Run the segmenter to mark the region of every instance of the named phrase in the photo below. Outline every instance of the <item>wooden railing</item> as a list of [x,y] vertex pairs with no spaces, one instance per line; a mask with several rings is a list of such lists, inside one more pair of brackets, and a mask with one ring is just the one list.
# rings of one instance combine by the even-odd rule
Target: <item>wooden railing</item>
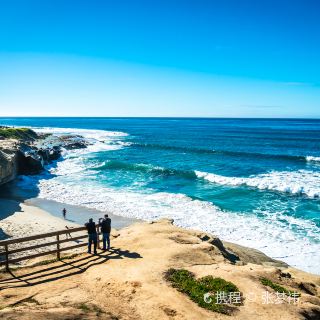
[[[73,238],[70,234],[83,231],[87,229],[84,227],[79,227],[77,228],[73,228],[41,234],[18,238],[14,238],[0,241],[0,248],[3,246],[4,250],[0,252],[0,266],[5,265],[7,270],[9,270],[9,265],[25,260],[31,259],[43,256],[52,254],[56,254],[59,261],[60,259],[60,252],[70,250],[89,245],[87,241],[82,243],[70,246],[62,247],[61,248],[61,244],[87,238],[88,234],[78,235]],[[31,241],[48,238],[52,238],[55,237],[55,241],[54,241],[21,247],[11,249],[10,246]],[[30,251],[41,248],[48,247],[50,246],[56,246],[56,249],[22,256],[15,258],[16,257],[10,258],[11,255],[27,251]],[[61,238],[62,235],[66,235],[64,239]],[[99,232],[98,234],[98,245],[99,243]]]

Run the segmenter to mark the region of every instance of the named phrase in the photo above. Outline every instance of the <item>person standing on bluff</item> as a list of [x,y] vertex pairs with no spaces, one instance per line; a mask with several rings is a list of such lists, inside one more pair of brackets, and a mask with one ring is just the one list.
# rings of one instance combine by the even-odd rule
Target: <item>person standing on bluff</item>
[[96,225],[92,218],[91,219],[90,217],[89,222],[88,221],[85,225],[86,228],[88,233],[88,253],[91,253],[92,242],[94,245],[94,254],[97,254],[97,234]]
[[[111,224],[111,220],[108,216],[108,214],[106,214],[104,219],[102,218],[99,219],[99,225],[101,229],[101,232],[103,236],[103,250],[109,250],[110,248],[110,242]],[[107,243],[108,247],[106,249],[106,245]]]

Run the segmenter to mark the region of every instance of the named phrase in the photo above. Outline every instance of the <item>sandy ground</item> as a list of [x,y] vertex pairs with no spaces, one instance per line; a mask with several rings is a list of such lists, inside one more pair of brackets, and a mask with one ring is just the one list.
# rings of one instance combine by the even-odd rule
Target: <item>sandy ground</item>
[[35,206],[31,206],[23,203],[19,203],[13,200],[8,200],[0,199],[0,211],[3,212],[4,210],[8,211],[13,210],[15,213],[11,215],[0,221],[0,227],[2,230],[2,232],[12,237],[20,237],[24,235],[28,235],[39,234],[59,230],[65,229],[65,226],[71,227],[79,227],[79,225],[72,222],[55,217],[43,210]]
[[[72,259],[35,267],[26,267],[15,270],[10,274],[0,273],[0,319],[179,319],[308,319],[319,319],[320,311],[320,277],[287,267],[283,263],[272,260],[257,251],[231,244],[223,244],[216,238],[199,232],[181,229],[172,225],[172,221],[162,220],[154,223],[137,223],[121,230],[112,237],[112,248],[110,252],[101,252],[95,256],[84,253]],[[164,272],[172,267],[187,269],[195,273],[196,277],[210,275],[223,278],[236,284],[245,297],[244,303],[233,315],[228,316],[208,311],[199,307],[186,296],[175,289],[164,279]],[[259,280],[262,275],[290,289],[302,293],[298,303],[294,304],[287,301],[264,303],[263,298],[268,291],[270,295],[274,294],[273,290],[262,285]],[[313,293],[308,292],[300,286],[302,282],[312,284]],[[240,260],[234,263],[234,256],[238,256]],[[227,248],[232,248],[232,253]]]
[[[79,227],[79,225],[64,219],[53,216],[47,212],[37,207],[28,205],[24,203],[19,203],[13,200],[8,200],[0,199],[0,208],[1,216],[5,218],[0,221],[0,235],[2,240],[11,237],[16,238],[20,237],[46,233],[58,230],[63,230],[67,227],[70,228]],[[55,236],[46,238],[17,244],[10,245],[10,249],[15,249],[43,243],[47,243],[56,240]],[[26,255],[51,250],[55,250],[57,246],[46,246],[48,247],[39,248],[11,255],[11,258],[15,258]],[[86,239],[74,241],[60,244],[61,248],[73,245],[79,244],[86,241]],[[83,247],[67,252],[67,250],[64,254],[74,253],[83,251]],[[18,263],[18,265],[25,265],[29,263],[28,259]],[[85,231],[82,232],[72,233],[72,236],[84,235]],[[61,240],[66,238],[65,234],[60,236]],[[43,259],[43,257],[38,259],[39,260]]]

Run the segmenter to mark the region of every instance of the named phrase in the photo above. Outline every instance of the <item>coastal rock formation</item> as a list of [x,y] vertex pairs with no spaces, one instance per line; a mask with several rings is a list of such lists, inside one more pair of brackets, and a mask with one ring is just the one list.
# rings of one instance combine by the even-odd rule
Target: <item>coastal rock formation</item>
[[0,127],[0,184],[6,183],[14,179],[19,174],[31,174],[38,173],[43,167],[42,157],[36,153],[37,151],[33,144],[39,137],[33,130],[26,128],[18,128]]
[[75,135],[64,135],[59,137],[60,142],[63,146],[64,148],[68,150],[77,149],[82,149],[87,147],[87,146],[91,144],[82,137],[83,136]]
[[41,147],[37,152],[38,155],[42,158],[45,163],[49,163],[52,161],[57,160],[60,158],[61,154],[61,148],[57,146],[54,146],[54,147],[50,149],[48,148],[43,148]]
[[12,181],[18,174],[36,174],[43,170],[44,166],[45,165],[60,158],[62,149],[76,149],[85,148],[90,144],[82,136],[68,136],[54,137],[48,134],[42,135],[37,135],[37,133],[30,129],[18,128],[12,128],[0,127],[0,185]]
[[35,174],[39,172],[43,169],[43,158],[38,154],[37,150],[32,147],[31,146],[24,143],[19,143],[17,147],[18,147],[17,153],[18,155],[18,174]]
[[11,140],[0,140],[0,184],[3,184],[15,179],[18,174],[35,174],[39,172],[43,169],[43,158],[39,155],[38,155],[36,150],[26,144],[19,141],[10,139]]
[[8,182],[12,180],[16,177],[18,170],[17,166],[18,162],[18,158],[17,147],[16,142],[11,140],[7,141],[6,140],[2,140],[1,142],[0,140],[0,184],[3,184]]

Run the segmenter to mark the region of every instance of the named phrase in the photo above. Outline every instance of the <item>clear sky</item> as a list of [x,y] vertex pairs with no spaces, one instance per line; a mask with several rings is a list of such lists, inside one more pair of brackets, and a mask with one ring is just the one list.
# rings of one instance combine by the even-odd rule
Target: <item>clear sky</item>
[[127,0],[0,0],[0,116],[159,116],[240,117],[320,117],[320,1],[316,0],[188,0],[155,0],[151,1]]

